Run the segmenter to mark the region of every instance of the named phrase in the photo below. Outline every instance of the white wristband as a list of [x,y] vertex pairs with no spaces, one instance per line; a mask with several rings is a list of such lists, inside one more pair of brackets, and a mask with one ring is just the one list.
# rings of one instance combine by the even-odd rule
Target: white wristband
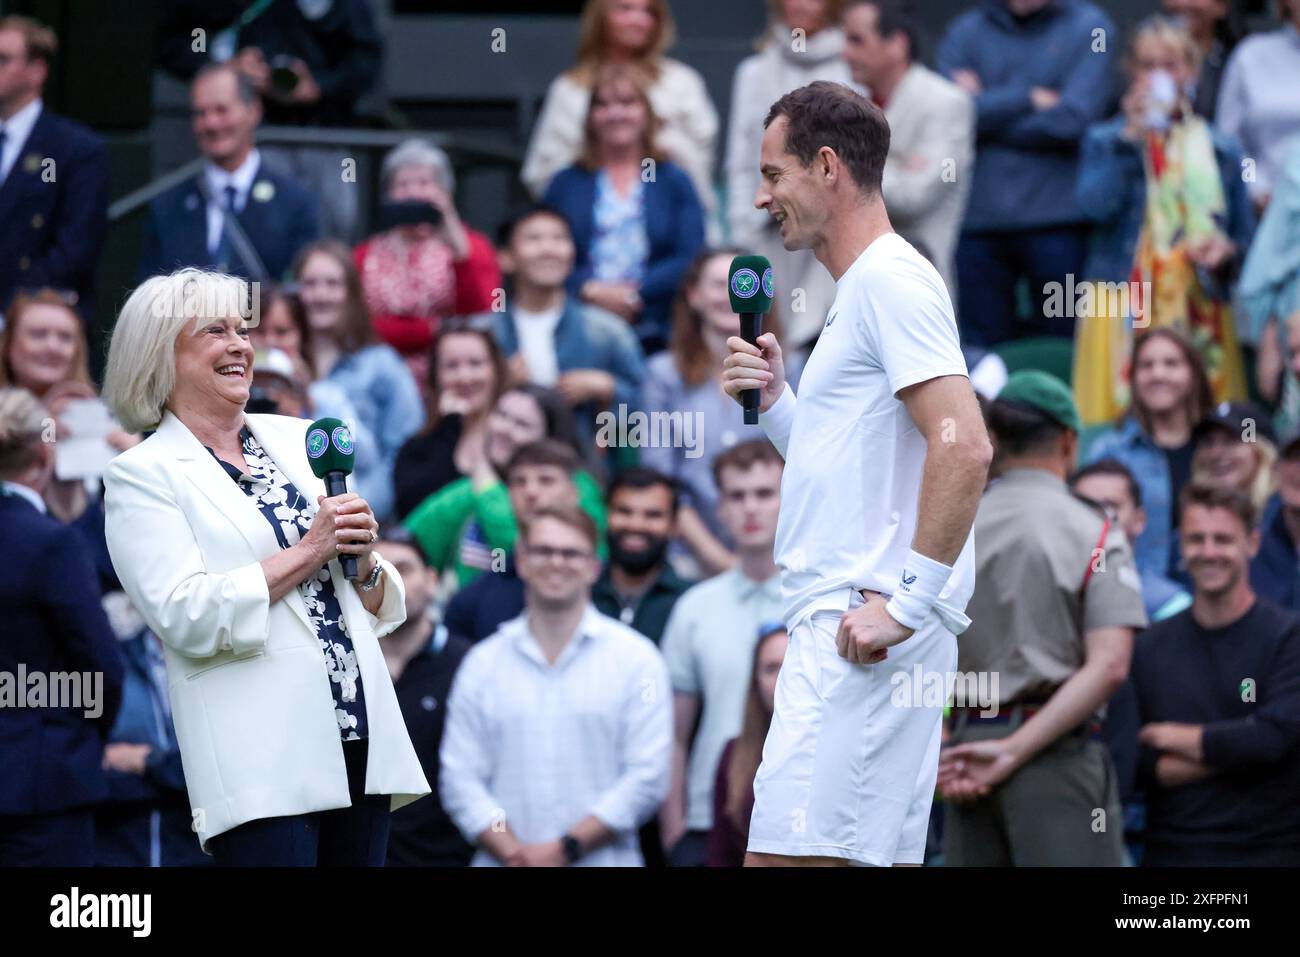
[[898,622],[914,631],[919,630],[949,578],[953,568],[918,553],[914,550],[909,550],[898,586],[886,606],[886,611]]

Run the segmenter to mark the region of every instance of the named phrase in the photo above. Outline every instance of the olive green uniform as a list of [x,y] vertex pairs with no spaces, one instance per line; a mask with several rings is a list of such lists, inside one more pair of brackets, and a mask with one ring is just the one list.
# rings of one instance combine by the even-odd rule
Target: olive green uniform
[[[958,671],[996,674],[998,717],[982,721],[968,709],[954,708],[951,743],[1007,737],[1027,719],[1026,711],[1042,704],[1085,663],[1085,632],[1115,625],[1139,629],[1147,624],[1137,571],[1125,535],[1112,525],[1103,539],[1104,513],[1072,494],[1063,480],[1044,470],[1017,467],[994,482],[982,498],[975,521],[976,585],[968,610],[973,625],[959,639]],[[1120,865],[1124,861],[1122,817],[1116,779],[1107,749],[1096,737],[1091,721],[1051,743],[983,799],[947,803],[945,862],[954,865]]]

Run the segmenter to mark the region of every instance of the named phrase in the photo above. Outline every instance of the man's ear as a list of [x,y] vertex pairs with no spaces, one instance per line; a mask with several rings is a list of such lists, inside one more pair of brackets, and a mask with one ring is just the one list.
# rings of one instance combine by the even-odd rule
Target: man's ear
[[1247,539],[1247,549],[1249,558],[1253,559],[1257,554],[1259,550],[1261,542],[1261,535],[1259,527],[1255,527],[1249,531]]
[[49,79],[49,66],[47,62],[43,60],[37,60],[32,63],[32,67],[37,71],[36,84],[39,90],[43,90],[47,84]]
[[1137,527],[1136,531],[1139,535],[1145,530],[1147,523],[1147,514],[1144,507],[1137,507],[1134,511],[1134,522]]
[[1066,429],[1061,436],[1059,450],[1066,463],[1066,472],[1070,471],[1074,468],[1078,455],[1078,437],[1076,433]]
[[839,158],[830,147],[824,146],[819,149],[814,162],[818,164],[816,169],[822,178],[832,184],[838,179],[841,165]]

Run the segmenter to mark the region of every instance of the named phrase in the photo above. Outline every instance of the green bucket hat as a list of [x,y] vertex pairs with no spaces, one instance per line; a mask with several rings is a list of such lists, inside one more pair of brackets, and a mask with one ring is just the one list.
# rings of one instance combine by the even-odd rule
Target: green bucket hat
[[1081,430],[1081,422],[1070,388],[1057,377],[1041,370],[1021,370],[1011,374],[997,396],[997,400],[1014,402],[1032,407],[1046,415],[1062,427],[1078,434]]

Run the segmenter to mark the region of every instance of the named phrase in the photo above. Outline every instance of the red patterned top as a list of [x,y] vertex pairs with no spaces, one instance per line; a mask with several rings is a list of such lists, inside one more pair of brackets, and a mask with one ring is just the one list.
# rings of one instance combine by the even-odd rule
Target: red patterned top
[[404,356],[419,355],[428,351],[444,318],[491,310],[494,291],[503,285],[493,246],[485,235],[466,228],[470,251],[463,261],[454,263],[450,248],[440,239],[427,239],[411,243],[403,240],[395,231],[377,234],[356,247],[354,255],[361,278],[362,290],[378,336]]

